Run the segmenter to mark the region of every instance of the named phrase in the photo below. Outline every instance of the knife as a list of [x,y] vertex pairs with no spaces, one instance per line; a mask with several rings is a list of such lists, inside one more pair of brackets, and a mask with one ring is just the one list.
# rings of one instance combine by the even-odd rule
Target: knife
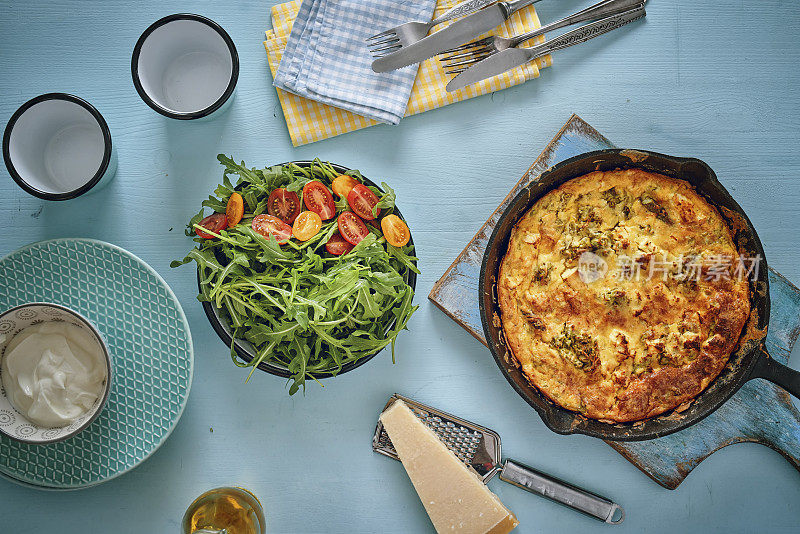
[[410,45],[376,60],[372,64],[373,71],[379,73],[387,72],[402,68],[431,58],[444,51],[461,45],[501,24],[516,12],[539,0],[516,0],[501,2],[485,8],[454,23]]
[[546,55],[558,50],[584,42],[646,16],[645,8],[641,5],[633,9],[597,21],[568,32],[540,45],[530,48],[510,48],[492,55],[472,66],[457,76],[446,85],[447,92],[453,92],[472,84],[495,76],[535,59]]

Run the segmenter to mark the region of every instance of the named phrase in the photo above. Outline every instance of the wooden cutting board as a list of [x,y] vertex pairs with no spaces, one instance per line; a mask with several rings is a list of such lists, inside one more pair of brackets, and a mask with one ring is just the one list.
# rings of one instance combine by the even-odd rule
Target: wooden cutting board
[[[606,442],[659,484],[669,489],[675,489],[700,462],[714,452],[728,445],[744,442],[760,443],[775,449],[800,471],[800,414],[784,390],[762,379],[756,379],[747,383],[724,405],[704,420],[684,430],[659,439],[634,443]],[[584,152],[615,147],[612,143],[578,116],[574,114],[548,145],[530,168],[432,289],[429,299],[481,342],[485,344],[478,306],[478,281],[483,254],[491,233],[501,213],[520,190],[553,165]],[[774,270],[770,270],[771,316],[767,342],[769,353],[778,361],[785,364],[800,331],[800,290]]]

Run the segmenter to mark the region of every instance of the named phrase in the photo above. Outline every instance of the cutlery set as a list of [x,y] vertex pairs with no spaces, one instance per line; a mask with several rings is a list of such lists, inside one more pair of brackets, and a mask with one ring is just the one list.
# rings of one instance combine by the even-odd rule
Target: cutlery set
[[409,22],[372,36],[367,40],[374,56],[381,57],[401,48],[421,40],[426,37],[429,31],[434,27],[444,22],[464,16],[495,2],[497,0],[468,0],[458,4],[430,22]]
[[[512,37],[491,36],[470,42],[506,21],[514,14],[539,0],[521,0],[494,3],[486,0],[470,0],[459,4],[431,22],[409,22],[370,37],[366,43],[375,59],[371,66],[375,72],[390,72],[438,56],[447,74],[457,74],[447,85],[448,93],[497,75],[558,50],[582,43],[644,17],[646,0],[604,0],[571,15],[527,33]],[[549,41],[529,48],[520,46],[526,42],[554,30],[589,21],[590,23],[563,34]],[[426,32],[438,24],[458,17],[463,17],[444,28],[428,36]]]

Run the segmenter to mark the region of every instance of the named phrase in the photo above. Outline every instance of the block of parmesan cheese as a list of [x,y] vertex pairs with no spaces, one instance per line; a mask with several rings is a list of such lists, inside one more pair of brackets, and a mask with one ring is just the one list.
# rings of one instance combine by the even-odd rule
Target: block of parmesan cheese
[[483,483],[478,475],[453,454],[433,431],[417,418],[409,407],[401,400],[397,400],[381,414],[380,419],[392,442],[438,534],[457,532],[463,534],[506,534],[518,525],[517,519]]

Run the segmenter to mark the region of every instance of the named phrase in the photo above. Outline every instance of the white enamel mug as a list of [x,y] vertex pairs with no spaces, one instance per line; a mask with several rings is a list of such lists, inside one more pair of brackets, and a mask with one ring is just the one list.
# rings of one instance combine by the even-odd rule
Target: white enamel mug
[[117,161],[108,125],[100,113],[91,104],[76,96],[63,93],[50,93],[35,97],[24,104],[14,113],[6,126],[3,138],[3,155],[6,166],[12,178],[24,190],[32,195],[47,200],[68,200],[92,191],[96,191],[111,181],[116,172]]
[[215,117],[222,113],[232,101],[239,73],[239,60],[237,51],[231,38],[222,27],[208,18],[193,14],[173,14],[158,20],[145,30],[134,47],[131,68],[134,86],[141,97],[152,109],[170,118],[186,120]]

